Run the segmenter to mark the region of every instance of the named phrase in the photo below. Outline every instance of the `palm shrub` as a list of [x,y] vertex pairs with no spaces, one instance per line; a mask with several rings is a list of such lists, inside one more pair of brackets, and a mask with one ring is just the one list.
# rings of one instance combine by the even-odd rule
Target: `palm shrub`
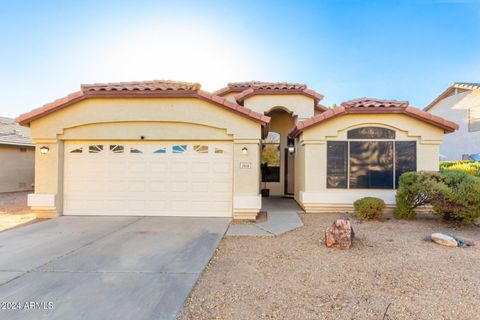
[[362,220],[373,220],[371,219],[383,220],[383,211],[385,204],[383,200],[378,198],[372,197],[364,197],[354,202],[354,216]]

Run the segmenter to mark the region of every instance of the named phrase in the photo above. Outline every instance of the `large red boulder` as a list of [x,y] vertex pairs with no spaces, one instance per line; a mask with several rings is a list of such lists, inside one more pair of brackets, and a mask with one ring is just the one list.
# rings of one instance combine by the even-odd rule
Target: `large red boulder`
[[325,242],[328,247],[335,247],[343,249],[346,249],[351,247],[354,236],[354,232],[351,226],[350,220],[347,215],[342,215],[336,219],[330,227],[326,230],[325,235]]

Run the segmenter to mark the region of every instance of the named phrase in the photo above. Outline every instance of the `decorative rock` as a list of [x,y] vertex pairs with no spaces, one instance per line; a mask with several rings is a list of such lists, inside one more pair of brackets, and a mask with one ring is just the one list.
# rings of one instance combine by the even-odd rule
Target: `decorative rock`
[[351,247],[354,236],[354,232],[349,219],[347,215],[342,215],[334,221],[332,225],[326,230],[325,235],[325,242],[328,247],[335,247],[343,249],[347,249]]
[[440,233],[433,233],[431,236],[433,242],[446,246],[453,247],[457,247],[458,245],[457,241],[454,238],[444,234]]

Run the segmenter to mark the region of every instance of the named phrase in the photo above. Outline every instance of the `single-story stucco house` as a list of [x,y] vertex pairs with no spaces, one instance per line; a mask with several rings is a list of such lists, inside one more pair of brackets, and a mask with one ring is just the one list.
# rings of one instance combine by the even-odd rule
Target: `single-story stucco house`
[[28,191],[33,189],[34,177],[35,155],[35,146],[33,142],[30,138],[30,132],[29,128],[18,125],[13,118],[0,117],[0,193],[24,191]]
[[427,111],[435,115],[449,119],[459,125],[459,129],[455,132],[445,137],[444,141],[440,147],[440,156],[442,161],[467,159],[473,155],[480,155],[480,83],[455,82],[444,91],[425,107],[424,111]]
[[291,196],[308,212],[339,211],[352,210],[352,201],[365,196],[380,197],[393,207],[396,184],[401,173],[413,170],[439,170],[439,148],[445,133],[453,132],[458,126],[454,123],[409,106],[407,102],[363,98],[346,102],[336,109],[327,109],[320,104],[323,96],[301,84],[254,82],[232,83],[212,94],[201,90],[199,84],[168,81],[137,82],[83,85],[79,91],[17,118],[20,124],[30,126],[37,149],[35,193],[29,196],[29,204],[39,217],[54,217],[60,215],[131,215],[232,217],[236,219],[254,219],[262,206],[261,188],[270,190],[270,195]]

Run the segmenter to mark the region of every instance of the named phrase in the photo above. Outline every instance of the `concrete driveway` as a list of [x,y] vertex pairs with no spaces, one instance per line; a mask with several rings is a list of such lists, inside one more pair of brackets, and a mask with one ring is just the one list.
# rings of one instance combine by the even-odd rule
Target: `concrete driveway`
[[0,319],[137,319],[174,319],[227,229],[229,222],[227,218],[121,217],[78,217],[70,216],[33,224],[0,233]]

